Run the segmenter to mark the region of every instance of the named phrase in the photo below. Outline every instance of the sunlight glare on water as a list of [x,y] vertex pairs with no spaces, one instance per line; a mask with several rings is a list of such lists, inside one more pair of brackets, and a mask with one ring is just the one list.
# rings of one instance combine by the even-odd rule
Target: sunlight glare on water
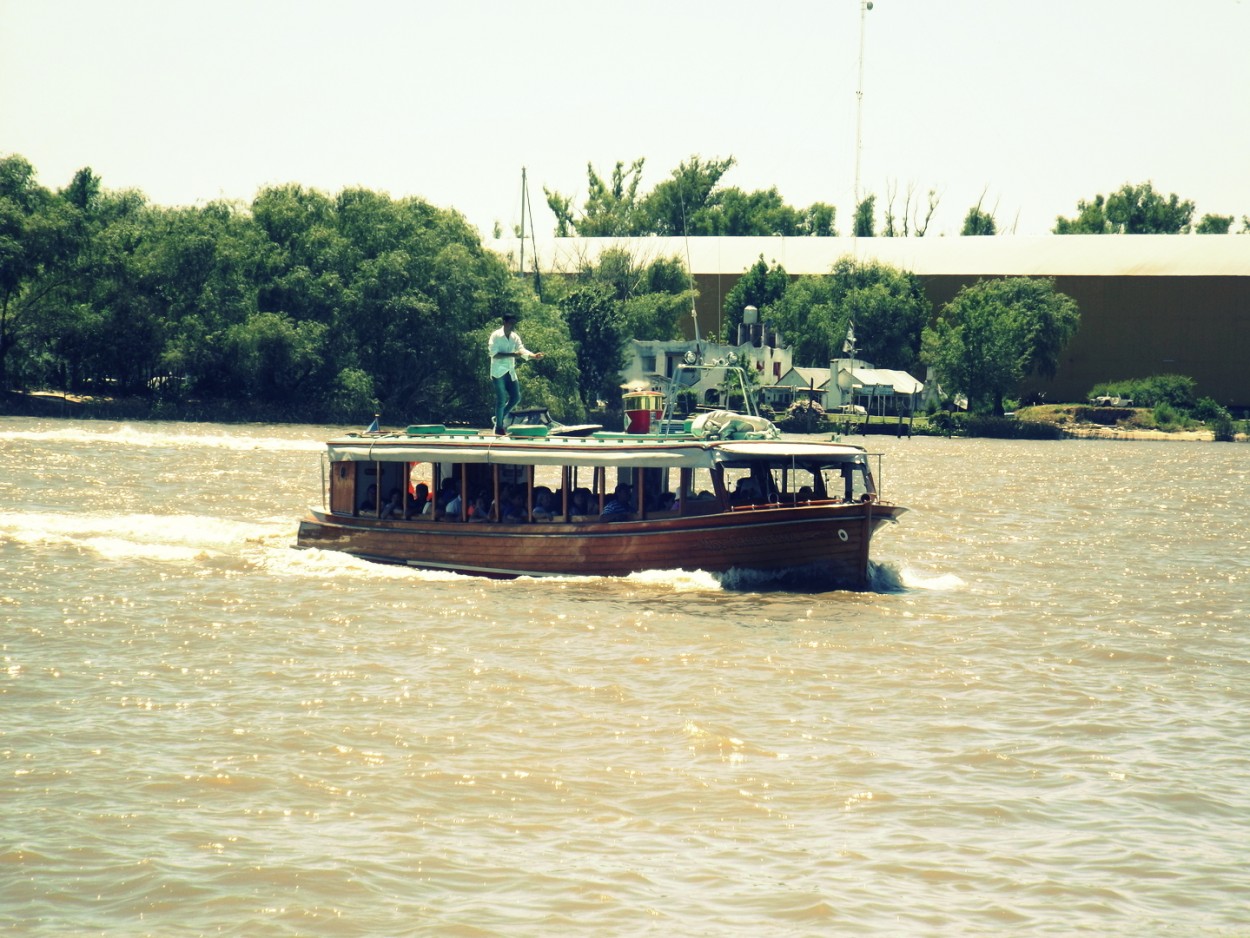
[[1250,725],[1250,470],[1243,447],[1229,444],[869,439],[884,458],[885,494],[912,509],[875,539],[872,592],[799,593],[685,570],[623,577],[496,581],[389,566],[291,545],[303,506],[319,499],[322,428],[1,420],[0,429],[0,921],[11,934],[403,935],[408,934],[1235,934],[1250,932],[1244,857],[1250,811],[1244,744]]

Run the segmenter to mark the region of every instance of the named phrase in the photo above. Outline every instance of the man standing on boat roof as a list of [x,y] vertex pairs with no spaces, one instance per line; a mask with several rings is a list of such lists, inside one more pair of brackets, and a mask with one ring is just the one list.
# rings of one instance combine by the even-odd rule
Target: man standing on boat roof
[[542,352],[535,353],[528,350],[514,327],[519,317],[514,313],[507,313],[502,316],[503,326],[492,333],[488,342],[488,353],[490,357],[490,375],[495,389],[497,402],[494,422],[495,434],[505,435],[505,420],[520,401],[519,382],[516,371],[516,359],[521,356],[527,360],[544,358]]

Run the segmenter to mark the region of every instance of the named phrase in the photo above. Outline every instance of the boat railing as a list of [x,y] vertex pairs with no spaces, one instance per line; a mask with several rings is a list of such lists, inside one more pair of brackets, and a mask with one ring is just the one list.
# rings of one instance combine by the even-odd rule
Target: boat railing
[[[674,413],[682,391],[698,382],[701,372],[724,371],[728,385],[731,374],[735,379],[743,401],[743,414],[752,417],[759,417],[758,408],[745,376],[745,369],[732,352],[722,359],[706,362],[695,360],[693,352],[688,352],[686,361],[678,362],[670,378],[664,401],[664,407],[659,422],[661,433],[679,433],[684,426],[684,418]],[[696,410],[704,410],[704,406],[697,406]]]

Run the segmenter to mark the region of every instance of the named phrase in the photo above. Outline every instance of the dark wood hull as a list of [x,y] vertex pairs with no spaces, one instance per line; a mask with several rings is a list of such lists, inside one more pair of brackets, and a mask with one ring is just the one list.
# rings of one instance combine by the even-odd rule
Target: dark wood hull
[[801,578],[860,590],[868,585],[869,544],[874,530],[904,510],[890,505],[861,503],[743,510],[709,515],[650,519],[643,521],[510,524],[437,521],[388,521],[334,514],[313,509],[299,527],[297,546],[341,551],[372,560],[495,577],[564,575],[617,577],[648,570],[686,569],[718,573],[757,571],[772,574],[797,573]]

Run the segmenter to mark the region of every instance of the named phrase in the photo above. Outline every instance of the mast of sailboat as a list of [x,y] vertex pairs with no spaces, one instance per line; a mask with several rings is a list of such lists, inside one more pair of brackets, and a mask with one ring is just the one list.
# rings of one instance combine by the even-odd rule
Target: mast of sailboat
[[518,274],[524,277],[525,235],[526,205],[528,201],[527,178],[526,167],[522,166],[520,241],[520,256],[518,268]]
[[691,297],[691,316],[693,324],[695,343],[696,359],[697,363],[702,363],[702,352],[695,298],[696,292],[690,252],[688,229],[686,218],[684,200],[684,191],[679,189],[679,194],[681,201],[683,234],[687,260],[687,268]]
[[524,276],[525,270],[524,257],[525,259],[526,216],[528,211],[530,226],[530,238],[533,243],[532,256],[533,260],[535,291],[541,300],[541,280],[538,266],[536,236],[534,231],[533,214],[528,191],[526,167],[522,166],[522,173],[521,212],[520,235],[520,254],[518,270],[519,275]]

